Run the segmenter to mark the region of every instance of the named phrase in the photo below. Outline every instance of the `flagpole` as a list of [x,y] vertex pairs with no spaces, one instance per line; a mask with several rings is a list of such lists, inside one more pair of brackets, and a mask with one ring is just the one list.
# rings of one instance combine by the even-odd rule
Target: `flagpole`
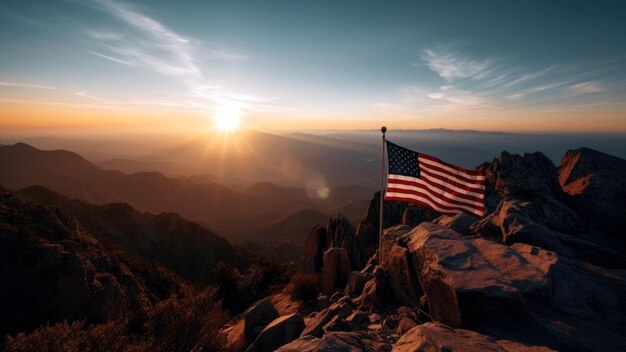
[[379,228],[379,243],[378,260],[378,264],[381,265],[382,263],[382,245],[383,223],[384,194],[385,180],[384,164],[385,158],[384,159],[385,145],[385,134],[388,129],[384,126],[381,127],[382,137],[381,160],[381,178],[380,201]]

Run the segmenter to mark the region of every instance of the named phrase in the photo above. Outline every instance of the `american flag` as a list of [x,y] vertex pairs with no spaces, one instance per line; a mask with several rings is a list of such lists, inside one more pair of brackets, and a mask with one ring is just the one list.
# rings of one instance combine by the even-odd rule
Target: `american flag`
[[452,215],[462,212],[479,217],[484,217],[484,210],[485,176],[479,171],[467,170],[457,166],[443,162],[438,159],[428,155],[412,151],[387,141],[388,169],[387,188],[384,200],[399,201],[420,204],[442,214]]

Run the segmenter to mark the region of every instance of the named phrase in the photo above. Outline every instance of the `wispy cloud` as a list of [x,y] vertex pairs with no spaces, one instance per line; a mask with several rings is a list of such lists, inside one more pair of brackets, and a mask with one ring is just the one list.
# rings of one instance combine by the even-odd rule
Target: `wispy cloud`
[[502,111],[518,109],[534,105],[550,109],[563,109],[581,102],[575,100],[583,96],[591,95],[598,101],[614,102],[616,97],[626,95],[626,79],[609,78],[612,66],[618,65],[621,61],[611,62],[600,62],[575,65],[554,64],[547,67],[524,70],[524,66],[503,58],[493,56],[475,57],[450,50],[426,48],[418,57],[421,61],[411,64],[416,67],[427,67],[442,78],[442,83],[435,87],[425,85],[404,87],[400,90],[405,102],[411,103],[413,108],[440,112],[445,111],[468,109],[490,111]]
[[422,53],[421,58],[431,70],[435,71],[443,78],[449,81],[459,78],[470,78],[479,79],[485,77],[490,71],[494,61],[490,58],[478,61],[469,58],[456,55],[450,51],[446,51],[430,49],[425,49]]
[[[181,34],[158,21],[142,13],[138,9],[127,4],[110,0],[95,0],[97,8],[119,21],[124,30],[113,28],[86,29],[85,33],[96,43],[96,47],[88,50],[91,54],[109,61],[143,70],[150,70],[171,79],[185,87],[185,91],[178,93],[178,103],[193,109],[215,110],[221,106],[234,106],[239,108],[260,111],[282,111],[281,107],[272,105],[274,99],[243,92],[234,91],[218,78],[214,70],[206,70],[205,67],[218,63],[241,61],[247,59],[246,55],[225,50],[217,45],[211,45],[191,37]],[[89,96],[81,92],[80,96],[89,98]],[[110,103],[115,100],[106,100]]]
[[35,89],[50,90],[54,90],[58,88],[50,86],[37,84],[20,83],[1,81],[0,82],[0,86],[10,87],[17,88]]

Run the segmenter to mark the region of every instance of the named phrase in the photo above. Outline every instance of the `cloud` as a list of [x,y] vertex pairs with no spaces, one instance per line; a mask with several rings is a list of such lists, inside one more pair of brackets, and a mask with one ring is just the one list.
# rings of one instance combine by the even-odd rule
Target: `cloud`
[[[185,87],[185,91],[178,94],[179,103],[194,109],[203,109],[214,110],[217,106],[229,105],[244,109],[264,111],[269,110],[276,111],[281,109],[268,103],[276,99],[231,90],[217,78],[215,70],[207,71],[203,67],[218,62],[238,61],[248,59],[245,55],[224,50],[216,45],[210,45],[194,38],[179,33],[150,17],[143,14],[135,8],[123,3],[110,0],[96,0],[97,8],[119,21],[124,28],[86,29],[85,33],[96,43],[96,47],[88,51],[92,54],[115,63],[140,69],[148,69],[173,80]],[[80,96],[90,98],[85,93],[81,92]]]
[[462,57],[448,51],[439,51],[432,49],[425,49],[422,53],[421,58],[431,70],[435,71],[443,78],[450,81],[460,78],[467,78],[482,79],[490,74],[493,63],[493,59],[488,59],[477,61],[471,59],[467,57]]
[[569,91],[573,94],[579,95],[595,93],[603,92],[604,90],[601,83],[597,82],[585,82],[581,83],[575,84],[569,87]]
[[0,86],[19,88],[35,89],[48,90],[56,90],[57,88],[55,87],[44,85],[35,84],[17,83],[12,82],[0,81]]

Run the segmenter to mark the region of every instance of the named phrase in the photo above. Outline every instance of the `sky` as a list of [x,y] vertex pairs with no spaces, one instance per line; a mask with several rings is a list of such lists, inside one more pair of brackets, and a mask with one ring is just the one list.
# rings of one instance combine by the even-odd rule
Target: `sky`
[[271,130],[332,129],[371,129],[384,125],[396,129],[452,128],[498,131],[577,132],[626,132],[626,1],[467,1],[270,0],[262,1],[222,1],[4,0],[0,2],[0,128],[6,132],[105,131],[209,131],[221,120],[238,119],[241,128]]

